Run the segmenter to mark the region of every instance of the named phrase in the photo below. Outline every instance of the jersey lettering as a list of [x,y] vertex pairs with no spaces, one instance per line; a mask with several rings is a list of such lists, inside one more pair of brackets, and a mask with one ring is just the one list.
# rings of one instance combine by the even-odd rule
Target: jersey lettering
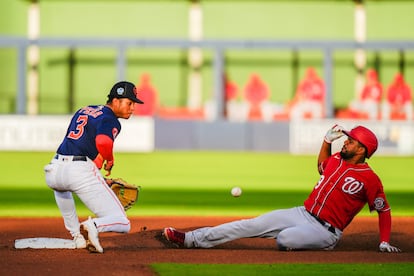
[[87,106],[89,107],[85,107],[80,110],[80,113],[88,115],[94,117],[92,118],[96,118],[104,113],[102,111],[103,106],[93,107]]
[[77,121],[76,130],[69,131],[68,138],[76,140],[80,138],[83,134],[84,132],[84,128],[87,123],[88,119],[88,116],[86,115],[81,115],[77,118],[76,123]]
[[348,194],[355,194],[362,190],[364,184],[356,180],[355,178],[351,177],[346,177],[345,180],[345,182],[342,187],[342,191]]

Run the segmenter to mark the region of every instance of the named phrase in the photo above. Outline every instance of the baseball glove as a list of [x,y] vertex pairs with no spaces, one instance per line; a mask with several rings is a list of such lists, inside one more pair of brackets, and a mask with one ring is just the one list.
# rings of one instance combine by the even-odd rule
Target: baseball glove
[[125,211],[129,209],[137,202],[140,190],[141,187],[133,184],[131,184],[121,178],[117,178],[113,179],[105,178],[106,182],[110,187],[118,198],[120,202],[123,206]]

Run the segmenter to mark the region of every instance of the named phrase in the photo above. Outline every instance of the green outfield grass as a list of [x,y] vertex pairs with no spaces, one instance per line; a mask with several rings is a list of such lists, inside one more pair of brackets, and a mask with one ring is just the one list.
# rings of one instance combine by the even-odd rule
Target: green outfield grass
[[152,265],[153,269],[160,275],[166,276],[173,275],[193,275],[202,276],[225,275],[236,275],[240,276],[249,275],[258,275],[262,276],[273,275],[360,275],[371,275],[375,276],[382,275],[411,275],[414,267],[414,263],[407,263],[369,264],[308,264],[279,264],[260,265],[220,264],[176,264],[167,263],[163,264],[156,264]]
[[[301,205],[319,178],[316,168],[316,156],[295,156],[287,154],[243,152],[155,152],[151,153],[116,153],[116,164],[113,170],[113,177],[121,177],[142,186],[139,203],[127,212],[129,216],[192,215],[219,215],[254,216],[270,210]],[[24,217],[47,216],[61,216],[54,200],[53,192],[46,186],[42,167],[52,159],[53,153],[35,152],[1,152],[1,167],[3,172],[0,181],[0,216]],[[322,275],[349,274],[347,275],[411,275],[414,264],[283,264],[259,265],[177,264],[165,263],[151,265],[152,269],[159,275]],[[414,174],[407,172],[407,168],[414,168],[414,157],[383,157],[377,156],[369,162],[382,179],[395,215],[406,216],[414,216],[414,206],[412,202],[414,195]],[[230,189],[234,186],[243,187],[243,195],[234,199],[230,194]],[[85,216],[92,214],[78,201],[78,215]],[[372,215],[365,208],[360,215]]]
[[[270,210],[301,205],[319,178],[316,168],[316,156],[296,156],[287,154],[244,152],[192,152],[116,153],[116,162],[112,177],[120,177],[142,186],[141,194],[137,205],[128,211],[128,216],[183,215],[219,215],[254,216]],[[43,166],[48,163],[54,154],[50,152],[1,152],[1,158],[3,173],[0,179],[0,216],[61,216],[54,200],[53,193],[45,184],[43,170]],[[414,157],[389,157],[375,156],[369,162],[382,179],[393,211],[393,215],[404,216],[414,215],[414,207],[411,203],[414,196],[414,174],[407,172],[407,168],[414,168]],[[240,186],[243,190],[242,196],[236,199],[230,195],[230,189],[234,186]],[[84,216],[92,214],[78,201],[79,215]],[[366,208],[359,215],[371,215]]]

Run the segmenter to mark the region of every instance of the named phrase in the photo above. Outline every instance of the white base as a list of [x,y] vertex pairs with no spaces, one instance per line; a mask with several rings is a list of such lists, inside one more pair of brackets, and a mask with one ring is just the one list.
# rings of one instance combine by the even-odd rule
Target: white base
[[67,239],[55,238],[35,237],[37,238],[31,238],[19,239],[15,240],[15,245],[13,246],[17,249],[23,249],[27,248],[38,249],[57,249],[61,248],[68,249],[76,249],[75,241]]

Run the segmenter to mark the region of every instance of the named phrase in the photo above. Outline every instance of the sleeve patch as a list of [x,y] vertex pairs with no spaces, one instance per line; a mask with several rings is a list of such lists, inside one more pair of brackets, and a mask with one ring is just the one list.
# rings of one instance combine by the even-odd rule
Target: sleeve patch
[[374,202],[374,208],[377,210],[382,210],[385,206],[385,202],[384,198],[379,197],[375,199]]

